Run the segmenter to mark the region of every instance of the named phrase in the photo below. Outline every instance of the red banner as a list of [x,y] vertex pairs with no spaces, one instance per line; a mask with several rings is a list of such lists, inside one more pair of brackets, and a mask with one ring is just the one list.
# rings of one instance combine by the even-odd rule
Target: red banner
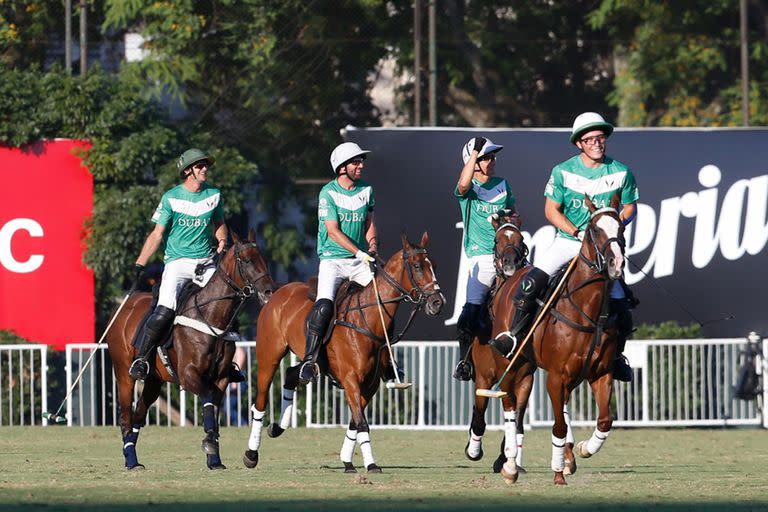
[[93,214],[93,177],[77,155],[77,149],[89,147],[85,141],[58,140],[38,143],[21,149],[0,147],[0,173],[4,187],[3,199],[0,203],[0,330],[8,330],[30,341],[48,344],[60,350],[69,342],[94,342],[94,274],[82,261],[84,250],[84,221]]

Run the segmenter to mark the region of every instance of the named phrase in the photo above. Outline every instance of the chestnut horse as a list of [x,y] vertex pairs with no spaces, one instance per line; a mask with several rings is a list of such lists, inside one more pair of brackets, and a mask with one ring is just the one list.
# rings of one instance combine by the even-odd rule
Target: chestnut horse
[[[613,391],[613,363],[617,346],[615,326],[607,324],[610,285],[622,277],[624,261],[624,226],[618,214],[619,196],[614,194],[609,207],[598,209],[585,194],[585,203],[591,214],[584,239],[575,260],[572,272],[566,277],[564,289],[544,315],[526,344],[517,348],[529,362],[547,371],[547,388],[551,402],[555,421],[552,429],[552,467],[555,485],[566,485],[564,470],[575,471],[575,466],[566,467],[566,459],[570,456],[572,436],[569,428],[566,408],[571,392],[585,379],[589,382],[598,408],[597,427],[588,441],[582,441],[575,446],[576,454],[587,459],[599,451],[610,432],[613,421],[610,402]],[[493,330],[494,337],[508,329],[514,317],[513,298],[515,287],[508,290],[508,306],[504,312],[500,306]],[[513,483],[518,478],[515,464],[504,464],[501,474],[508,483]],[[506,446],[507,458],[515,455],[516,446]]]
[[[402,249],[394,254],[376,273],[373,281],[364,288],[349,295],[337,292],[337,316],[324,348],[327,358],[327,368],[322,369],[343,386],[352,417],[340,453],[346,472],[356,472],[352,459],[356,442],[360,447],[367,472],[382,472],[373,457],[365,409],[378,389],[384,366],[389,360],[385,337],[385,328],[389,332],[399,305],[404,301],[414,303],[415,312],[423,307],[429,316],[436,316],[442,310],[445,300],[435,276],[433,265],[427,252],[428,236],[425,231],[419,246],[413,245],[403,236]],[[281,287],[261,313],[257,328],[256,358],[257,362],[257,394],[252,409],[252,428],[243,461],[246,467],[253,468],[258,464],[258,454],[269,389],[278,365],[289,350],[301,358],[305,350],[305,319],[312,306],[307,283],[294,282]],[[279,424],[269,425],[268,434],[276,438],[289,426],[295,392],[298,382],[298,367],[292,367],[286,374]],[[384,311],[384,326],[380,316],[379,303]],[[375,288],[380,293],[377,299]]]
[[[144,426],[148,409],[158,398],[162,382],[175,382],[185,389],[201,397],[203,404],[203,420],[206,436],[202,443],[209,469],[225,469],[219,455],[218,432],[219,407],[228,383],[228,373],[235,350],[235,343],[222,338],[245,301],[256,295],[262,304],[266,303],[275,288],[265,261],[250,233],[249,240],[243,241],[233,232],[234,244],[221,256],[216,270],[206,285],[178,307],[178,315],[172,333],[172,346],[166,351],[175,375],[169,374],[158,354],[143,387],[134,411],[132,407],[135,382],[127,372],[135,354],[132,342],[151,306],[152,297],[151,293],[131,293],[106,337],[117,383],[120,408],[120,421],[124,446],[125,465],[127,469],[144,468],[137,460],[136,447],[140,428]],[[177,324],[189,318],[195,326]]]
[[[519,272],[527,263],[528,249],[523,239],[519,217],[506,210],[501,210],[490,218],[495,231],[494,250],[494,263],[497,269],[497,283],[489,305],[490,316],[494,321],[495,331],[499,337],[508,333],[502,327],[506,318],[504,314],[513,305],[512,301],[520,276]],[[493,471],[499,473],[504,463],[515,464],[518,471],[523,471],[522,466],[523,419],[532,387],[535,365],[528,360],[520,359],[501,382],[499,388],[507,393],[502,399],[504,422],[504,434],[499,455],[493,465]],[[474,337],[471,349],[471,356],[475,369],[474,376],[475,388],[487,389],[502,378],[509,361],[488,344],[489,331]],[[485,413],[488,405],[488,397],[476,395],[473,409],[468,441],[465,447],[465,456],[473,462],[483,458],[482,439],[486,429]],[[513,445],[517,447],[516,452],[506,448]],[[513,453],[508,462],[506,453]]]

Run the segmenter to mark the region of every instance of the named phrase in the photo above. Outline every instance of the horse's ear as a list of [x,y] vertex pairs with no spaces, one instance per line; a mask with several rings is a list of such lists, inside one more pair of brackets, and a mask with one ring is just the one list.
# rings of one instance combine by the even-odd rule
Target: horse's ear
[[427,231],[425,231],[422,236],[420,243],[421,248],[422,247],[426,247],[429,241],[429,236]]
[[255,230],[254,232],[253,228],[250,228],[248,234],[248,241],[252,241],[254,242],[257,240]]
[[590,213],[594,213],[595,212],[597,208],[587,194],[585,192],[584,197],[584,201]]
[[521,230],[522,228],[522,219],[519,214],[516,212],[514,213],[513,213],[510,219],[513,224],[519,229]]
[[409,241],[408,241],[405,233],[401,233],[401,238],[402,246],[405,248],[409,247],[410,245]]
[[618,211],[620,204],[620,198],[618,193],[614,193],[612,197],[611,196],[610,204],[611,208],[612,208]]
[[233,230],[231,233],[232,238],[235,243],[240,243],[241,241],[241,239],[239,235]]

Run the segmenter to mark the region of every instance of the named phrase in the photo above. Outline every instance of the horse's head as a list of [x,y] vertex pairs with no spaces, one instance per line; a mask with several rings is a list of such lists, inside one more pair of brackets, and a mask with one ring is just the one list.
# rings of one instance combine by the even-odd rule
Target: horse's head
[[604,272],[609,279],[614,280],[621,278],[625,261],[624,256],[625,241],[624,236],[624,225],[618,213],[619,201],[618,195],[614,194],[608,207],[598,209],[590,199],[585,194],[585,202],[591,214],[589,223],[585,231],[585,235],[582,245],[582,250],[586,250],[593,260],[592,265],[597,272]]
[[257,245],[253,231],[249,231],[249,236],[247,240],[242,240],[236,233],[232,232],[234,243],[227,251],[222,262],[222,266],[231,281],[230,284],[247,298],[256,293],[262,305],[266,304],[274,291],[275,285],[272,279],[266,262]]
[[515,272],[526,264],[526,260],[528,253],[528,248],[524,241],[521,231],[521,221],[519,216],[511,211],[504,209],[494,213],[491,217],[491,221],[495,231],[494,248],[494,265],[503,273],[505,277],[511,277]]
[[429,239],[427,232],[424,232],[419,246],[410,243],[404,235],[402,235],[402,251],[406,282],[402,284],[410,289],[410,299],[420,305],[424,305],[426,313],[431,316],[438,315],[445,303],[445,298],[437,281],[433,264],[426,249]]

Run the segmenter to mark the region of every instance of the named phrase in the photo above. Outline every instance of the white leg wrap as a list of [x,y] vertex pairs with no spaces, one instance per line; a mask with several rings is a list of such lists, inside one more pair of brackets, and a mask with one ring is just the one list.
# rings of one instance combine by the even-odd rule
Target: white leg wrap
[[263,423],[263,419],[266,411],[258,411],[255,406],[251,406],[251,412],[252,416],[251,423],[251,430],[248,443],[249,450],[258,450],[260,446]]
[[357,432],[357,442],[360,448],[363,458],[363,463],[366,468],[371,464],[376,463],[373,457],[372,450],[369,432]]
[[609,435],[610,434],[610,430],[607,432],[601,432],[596,428],[587,443],[586,447],[590,454],[594,455],[600,450],[603,444]]
[[355,446],[357,439],[357,430],[347,429],[340,453],[340,458],[342,462],[347,462],[351,463],[354,454]]
[[516,464],[521,467],[523,467],[523,446],[524,434],[516,434],[517,449],[516,460]]
[[280,420],[279,424],[282,429],[288,429],[291,424],[292,415],[293,411],[295,390],[283,389]]
[[508,460],[514,460],[517,455],[516,426],[516,411],[504,411],[504,420],[505,448],[504,453]]
[[571,420],[567,408],[567,403],[563,408],[564,417],[567,428],[566,443],[575,444],[575,439],[571,425]]
[[566,438],[558,438],[552,435],[552,454],[551,467],[552,471],[557,472],[562,472],[564,468],[564,454],[565,448]]
[[471,457],[475,458],[479,455],[482,448],[482,436],[477,436],[470,427],[470,434],[467,452]]

